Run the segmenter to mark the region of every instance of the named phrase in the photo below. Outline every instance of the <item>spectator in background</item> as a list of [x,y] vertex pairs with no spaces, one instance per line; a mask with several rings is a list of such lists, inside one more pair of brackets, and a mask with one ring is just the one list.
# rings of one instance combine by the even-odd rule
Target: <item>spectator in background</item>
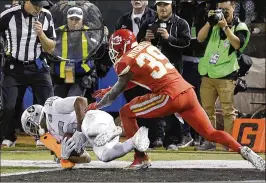
[[132,10],[119,18],[115,26],[115,30],[122,29],[120,28],[125,28],[132,31],[137,37],[137,33],[138,35],[140,25],[148,18],[153,17],[156,15],[156,12],[151,9],[148,6],[147,8],[148,2],[147,0],[131,0],[132,8]]
[[[237,51],[243,52],[249,41],[250,33],[246,24],[242,22],[240,22],[238,18],[234,16],[235,2],[232,0],[220,0],[218,4],[218,8],[222,8],[226,11],[223,19],[219,21],[216,25],[210,24],[209,19],[199,32],[197,38],[199,42],[207,41],[207,45],[204,57],[201,58],[199,64],[199,72],[202,77],[202,82],[200,92],[202,105],[210,119],[214,127],[216,126],[215,107],[215,103],[218,97],[220,101],[222,109],[224,121],[224,129],[227,133],[232,134],[233,123],[236,116],[233,104],[233,100],[235,85],[235,81],[237,78],[239,66],[237,60],[238,56]],[[206,141],[196,149],[201,150],[206,150],[215,149],[215,145],[216,144]],[[207,17],[210,17],[214,15],[214,11],[210,10]]]
[[[3,107],[4,116],[0,124],[1,134],[0,139],[0,143],[9,147],[15,145],[16,138],[15,131],[15,124],[12,120],[14,116],[14,112],[17,100],[25,94],[19,91],[29,86],[32,86],[33,93],[36,97],[39,104],[43,105],[47,98],[53,96],[52,80],[50,74],[50,69],[47,64],[45,58],[46,53],[52,53],[55,47],[55,43],[54,39],[56,38],[52,16],[50,12],[42,7],[50,5],[46,0],[28,0],[22,2],[22,4],[11,8],[1,13],[0,18],[0,33],[6,33],[5,38],[10,38],[5,40],[7,40],[8,47],[5,57],[5,62],[3,70],[2,86],[1,87],[2,91]],[[7,133],[13,130],[13,134],[9,134]]]
[[235,11],[234,12],[235,16],[239,17],[240,21],[246,23],[246,24],[249,28],[251,24],[256,18],[255,5],[253,1],[254,0],[238,0],[236,3],[235,7]]
[[[167,0],[163,1],[159,0],[156,3],[157,13],[158,15],[150,18],[143,22],[138,33],[137,38],[138,42],[145,41],[143,40],[149,41],[158,48],[159,48],[164,55],[166,55],[169,60],[181,74],[183,70],[182,53],[183,49],[189,46],[190,42],[190,29],[188,23],[183,19],[179,17],[173,13],[172,0]],[[164,143],[164,146],[168,149],[177,149],[177,145],[183,138],[181,125],[179,121],[174,114],[169,116],[165,117],[167,127],[166,128]]]
[[[132,7],[132,11],[129,12],[119,18],[115,26],[115,30],[122,29],[127,29],[131,31],[137,36],[140,27],[143,22],[147,19],[155,16],[156,12],[148,7],[147,8],[148,2],[147,0],[131,0]],[[149,138],[151,142],[150,145],[151,148],[155,147],[159,147],[163,145],[164,131],[165,123],[162,118],[148,119],[143,119],[139,118],[138,121],[138,125],[141,126],[145,126],[149,128]],[[138,96],[144,95],[151,92],[149,90],[139,86],[137,86],[133,88],[124,92],[124,95],[127,102],[131,101],[134,98]]]

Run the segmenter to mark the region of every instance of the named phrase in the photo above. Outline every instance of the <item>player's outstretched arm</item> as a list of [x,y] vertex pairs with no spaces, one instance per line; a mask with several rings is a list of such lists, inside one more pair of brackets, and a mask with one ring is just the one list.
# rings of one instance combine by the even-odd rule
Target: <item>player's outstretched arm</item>
[[87,110],[88,103],[86,98],[82,97],[77,97],[76,102],[75,100],[74,107],[75,111],[77,120],[77,128],[75,132],[71,138],[71,140],[75,141],[76,145],[75,151],[76,150],[79,154],[81,151],[82,147],[87,140],[87,138],[82,132],[81,128],[83,120],[85,116],[85,114]]
[[102,99],[97,105],[97,109],[102,109],[100,108],[106,107],[112,104],[115,99],[127,88],[128,84],[133,77],[133,73],[131,72],[129,72],[125,74],[118,77],[118,80],[112,88]]
[[[102,99],[106,93],[110,91],[112,88],[113,87],[107,87],[109,88],[102,89],[95,91],[92,95],[92,97],[98,99]],[[134,88],[136,86],[138,86],[134,83],[129,81],[125,90],[124,91]]]
[[74,104],[74,107],[77,119],[77,131],[81,132],[81,128],[82,122],[85,116],[85,112],[87,109],[88,103],[86,98],[82,97],[77,97]]

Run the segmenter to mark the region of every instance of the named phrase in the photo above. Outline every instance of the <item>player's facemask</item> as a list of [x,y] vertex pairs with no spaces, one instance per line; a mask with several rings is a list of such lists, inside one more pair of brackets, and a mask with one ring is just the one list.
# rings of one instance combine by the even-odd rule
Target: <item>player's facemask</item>
[[23,129],[24,129],[24,130],[28,135],[35,136],[39,136],[38,134],[39,126],[35,124],[32,117],[30,115],[26,120],[26,122]]
[[43,106],[39,105],[33,105],[29,107],[23,112],[23,113],[21,117],[21,121],[23,130],[29,135],[34,136],[40,136],[39,134],[39,130],[43,128],[40,128],[40,123],[42,119],[44,116],[44,110]]
[[[128,40],[128,41],[125,42],[123,46],[121,45],[120,45],[122,49],[119,50],[121,51],[117,51],[114,47],[114,43],[112,42],[110,42],[109,47],[109,56],[111,60],[113,63],[114,65],[121,57],[125,53],[130,49],[133,48],[139,44],[136,42],[130,43],[132,42]],[[129,48],[129,49],[127,49],[130,44],[132,45]]]
[[111,46],[110,44],[109,48],[109,52],[108,50],[109,56],[110,58],[113,63],[114,65],[115,63],[116,62],[118,58],[119,52],[114,49],[112,44]]

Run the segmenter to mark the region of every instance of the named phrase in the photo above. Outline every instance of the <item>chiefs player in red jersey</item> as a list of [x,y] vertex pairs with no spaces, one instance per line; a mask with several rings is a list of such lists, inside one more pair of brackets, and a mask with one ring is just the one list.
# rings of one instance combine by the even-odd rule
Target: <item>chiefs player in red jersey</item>
[[[114,62],[115,69],[118,75],[118,80],[113,87],[96,91],[93,95],[96,98],[102,98],[100,102],[90,104],[88,110],[104,108],[109,105],[125,90],[133,87],[137,85],[150,89],[153,93],[137,97],[128,103],[120,109],[120,115],[125,132],[127,138],[131,138],[138,130],[138,126],[136,120],[137,117],[144,118],[153,118],[170,115],[170,114],[177,113],[186,121],[202,136],[207,140],[221,144],[228,147],[234,151],[240,153],[243,158],[251,162],[256,168],[261,170],[265,169],[265,161],[248,147],[242,146],[231,136],[228,133],[214,129],[205,112],[198,101],[192,85],[186,82],[174,67],[162,53],[148,42],[142,42],[138,44],[134,35],[131,31],[125,29],[121,29],[112,34],[109,41],[109,53],[110,57]],[[133,163],[128,167],[136,169],[150,166],[150,160],[145,152],[135,152]],[[113,138],[109,135],[108,137]]]

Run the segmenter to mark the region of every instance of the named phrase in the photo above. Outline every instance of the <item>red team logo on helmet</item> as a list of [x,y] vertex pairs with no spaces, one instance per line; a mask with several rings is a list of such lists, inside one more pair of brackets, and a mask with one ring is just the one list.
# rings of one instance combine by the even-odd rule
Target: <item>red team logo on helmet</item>
[[113,45],[117,45],[121,44],[122,40],[122,37],[120,36],[116,36],[112,38],[112,41]]

